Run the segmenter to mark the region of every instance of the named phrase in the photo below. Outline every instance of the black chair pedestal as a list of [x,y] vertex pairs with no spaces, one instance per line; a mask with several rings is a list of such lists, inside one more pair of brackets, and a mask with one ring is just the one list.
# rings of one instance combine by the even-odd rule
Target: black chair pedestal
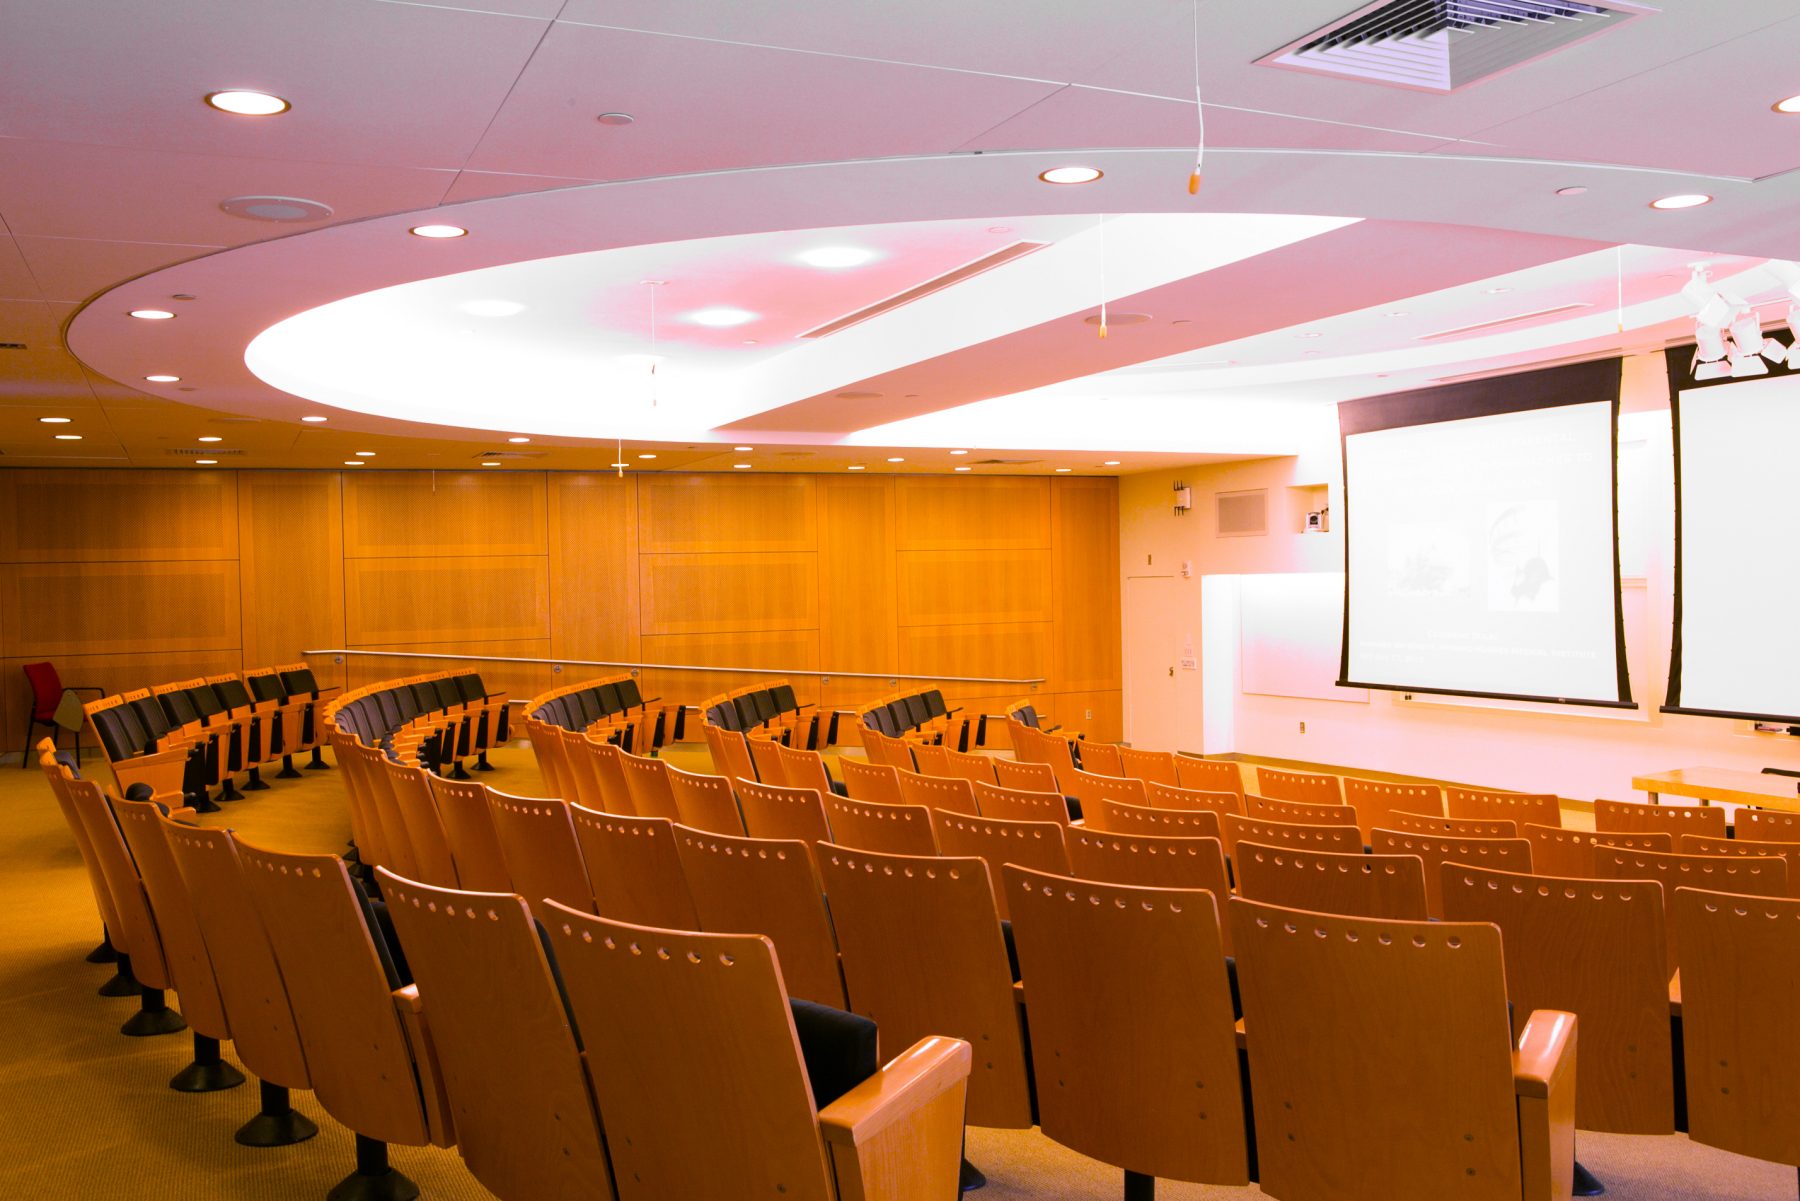
[[233,1137],[238,1144],[254,1147],[276,1147],[292,1145],[312,1138],[318,1132],[315,1124],[291,1108],[288,1088],[260,1081],[261,1111],[237,1130]]
[[170,1080],[170,1087],[177,1091],[196,1093],[221,1091],[236,1087],[246,1082],[244,1075],[233,1066],[221,1060],[219,1041],[196,1032],[193,1037],[194,1049],[194,1060]]
[[357,1134],[355,1138],[357,1169],[331,1189],[326,1201],[412,1201],[421,1194],[415,1182],[390,1167],[387,1143]]
[[1604,1184],[1577,1161],[1574,1165],[1572,1195],[1578,1197],[1602,1196],[1606,1191]]
[[237,801],[243,799],[242,793],[238,790],[232,776],[227,775],[223,781],[218,800],[226,802]]
[[306,766],[306,770],[330,770],[330,765],[325,762],[322,755],[322,748],[314,746],[311,752],[311,760]]
[[122,952],[117,952],[115,959],[115,974],[97,990],[98,995],[108,997],[125,997],[138,995],[141,987],[133,974],[129,956]]
[[1127,1170],[1124,1173],[1124,1201],[1154,1201],[1155,1193],[1155,1177]]
[[185,1020],[179,1013],[167,1006],[163,990],[145,987],[140,990],[140,1009],[119,1028],[122,1034],[132,1037],[147,1037],[175,1033],[188,1028]]
[[108,964],[116,962],[118,958],[118,953],[111,943],[109,933],[103,930],[102,942],[85,956],[85,962],[97,964]]
[[281,779],[300,778],[300,772],[295,768],[292,755],[284,755],[282,768],[275,778]]
[[256,766],[249,769],[244,791],[249,792],[268,790],[272,786],[260,778],[260,766]]
[[488,761],[486,749],[478,752],[477,759],[474,770],[478,771],[489,772],[496,770],[494,766]]

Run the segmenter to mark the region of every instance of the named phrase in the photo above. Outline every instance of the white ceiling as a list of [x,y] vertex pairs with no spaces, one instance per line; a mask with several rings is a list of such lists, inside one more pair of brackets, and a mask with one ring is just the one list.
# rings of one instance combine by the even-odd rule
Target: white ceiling
[[[1799,89],[1800,11],[1775,0],[1674,0],[1615,31],[1446,96],[1262,68],[1254,60],[1357,7],[1353,0],[1202,0],[1199,46],[1209,145],[1204,190],[1191,200],[1184,189],[1195,139],[1193,3],[1183,0],[1044,5],[1040,0],[795,0],[764,6],[721,0],[488,0],[461,5],[372,0],[61,0],[9,8],[0,51],[0,340],[28,347],[0,352],[0,453],[9,464],[165,464],[211,431],[240,466],[332,466],[363,448],[389,466],[457,465],[492,447],[495,434],[337,410],[322,428],[297,423],[315,404],[267,386],[244,367],[243,350],[258,332],[303,310],[374,290],[524,260],[681,242],[666,294],[704,277],[769,307],[785,288],[795,311],[885,295],[954,264],[988,225],[1056,229],[1116,213],[1271,213],[1363,219],[1310,240],[1112,298],[1154,319],[1096,340],[1085,302],[1048,315],[1022,259],[988,337],[921,341],[911,361],[871,322],[860,372],[847,350],[814,390],[751,389],[761,401],[715,434],[684,428],[627,454],[659,467],[729,468],[741,437],[762,468],[885,467],[881,438],[911,436],[903,469],[941,470],[957,437],[1081,470],[1121,457],[1124,470],[1203,455],[1266,453],[1255,410],[1336,399],[1472,370],[1659,344],[1681,327],[1652,304],[1691,257],[1718,258],[1727,272],[1800,251],[1800,122],[1769,107]],[[1623,242],[1633,322],[1622,335],[1569,320],[1540,322],[1521,343],[1471,335],[1400,371],[1375,371],[1417,333],[1493,318],[1489,279],[1527,272],[1533,305],[1605,292],[1607,249]],[[879,268],[822,282],[788,270],[752,271],[698,240],[901,223]],[[1078,418],[1085,403],[1139,392],[1175,401],[1183,437],[1075,445],[1053,422],[990,421],[993,411],[1054,395]],[[219,201],[249,193],[313,198],[334,210],[326,221],[281,226],[226,215]],[[294,102],[274,119],[229,118],[200,103],[220,87],[262,87]],[[614,444],[533,433],[538,467],[612,463]],[[1034,176],[1068,160],[1105,169],[1099,184],[1055,189]],[[469,238],[430,245],[403,232],[424,218],[468,225]],[[630,309],[581,313],[599,339],[624,337]],[[1652,212],[1649,199],[1691,190],[1718,197],[1700,210]],[[37,416],[72,415],[83,441],[55,444]],[[181,314],[154,328],[122,314],[151,301]],[[1173,357],[1239,360],[1213,382]],[[630,127],[597,124],[608,110],[632,113]],[[146,385],[143,374],[180,373],[180,385]],[[518,397],[495,396],[496,430]],[[953,222],[939,237],[918,222]]]

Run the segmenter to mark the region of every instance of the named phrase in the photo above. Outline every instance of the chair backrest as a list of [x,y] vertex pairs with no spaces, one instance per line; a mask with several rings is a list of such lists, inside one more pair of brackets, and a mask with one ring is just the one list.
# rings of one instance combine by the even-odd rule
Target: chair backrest
[[1582,1129],[1629,1134],[1668,1134],[1674,1131],[1674,1097],[1668,1015],[1669,983],[1662,886],[1652,881],[1569,879],[1529,876],[1449,863],[1440,868],[1446,920],[1457,922],[1491,922],[1501,928],[1508,994],[1517,1015],[1548,1008],[1576,1013],[1581,1024],[1578,1052],[1577,1125]]
[[[818,751],[780,746],[777,751],[783,770],[782,787],[815,789],[821,796],[833,794],[832,779],[822,754]],[[739,778],[749,778],[747,774]]]
[[1738,836],[1754,840],[1767,841],[1800,841],[1800,813],[1742,807],[1738,809],[1733,819]]
[[1414,923],[1315,914],[1234,898],[1228,903],[1236,942],[1248,1050],[1262,1189],[1274,1197],[1343,1196],[1345,1172],[1379,1183],[1381,1194],[1399,1197],[1455,1196],[1473,1201],[1515,1201],[1523,1195],[1519,1124],[1500,932],[1485,924]]
[[1084,827],[1090,830],[1124,834],[1138,833],[1223,839],[1219,813],[1211,810],[1161,809],[1128,804],[1101,798],[1089,809],[1084,809]]
[[1648,804],[1600,799],[1595,801],[1595,830],[1603,832],[1666,832],[1675,837],[1692,834],[1723,838],[1727,833],[1726,809],[1721,806],[1700,805]]
[[1537,875],[1571,878],[1594,878],[1597,873],[1596,848],[1611,847],[1628,850],[1647,850],[1667,853],[1674,850],[1673,837],[1667,833],[1603,833],[1532,824],[1525,824],[1520,832],[1532,845],[1533,871]]
[[743,835],[745,830],[731,782],[725,776],[693,774],[667,764],[666,776],[682,825],[721,834]]
[[914,761],[919,774],[939,778],[961,777],[950,762],[951,747],[939,744],[915,743],[911,748]]
[[663,760],[635,755],[620,751],[615,754],[629,792],[635,815],[663,817],[678,822],[681,817],[668,776],[668,766]]
[[931,810],[941,810],[972,816],[977,815],[979,811],[971,782],[960,777],[950,778],[928,776],[909,771],[897,771],[897,777],[902,803],[921,806]]
[[999,786],[1018,791],[1029,791],[1062,795],[1062,790],[1054,770],[1047,763],[995,758],[992,762],[996,782]]
[[1533,871],[1530,840],[1522,838],[1486,838],[1450,837],[1378,828],[1372,832],[1370,848],[1374,854],[1416,855],[1423,861],[1430,917],[1442,918],[1441,864],[1449,862],[1529,875]]
[[32,708],[33,721],[47,722],[53,719],[64,690],[58,671],[50,661],[22,665],[33,695]]
[[489,789],[490,812],[504,864],[518,894],[534,907],[547,898],[575,908],[593,911],[593,898],[584,861],[574,830],[569,803],[556,798],[534,798],[514,796]]
[[1668,936],[1668,969],[1671,976],[1682,967],[1683,948],[1679,940],[1673,918],[1673,899],[1678,888],[1698,888],[1705,891],[1771,898],[1788,897],[1787,861],[1774,857],[1743,857],[1690,855],[1601,847],[1596,850],[1596,877],[1612,880],[1654,880],[1662,883]]
[[1145,784],[1140,780],[1117,776],[1098,775],[1082,770],[1075,770],[1067,774],[1067,781],[1070,792],[1082,805],[1084,815],[1090,805],[1106,800],[1148,808],[1149,802]]
[[423,874],[405,818],[393,789],[393,784],[387,769],[390,761],[380,749],[359,745],[354,752],[361,760],[363,785],[368,799],[367,811],[373,813],[382,831],[383,857],[376,860],[378,866],[387,866],[412,878]]
[[1021,1027],[1009,964],[985,864],[980,858],[930,858],[877,854],[826,843],[819,848],[820,868],[839,938],[845,978],[854,1010],[878,1022],[882,1053],[889,1054],[931,1034],[961,1038],[978,1048],[969,1085],[967,1121],[973,1125],[1018,1128],[1031,1126],[1031,1110]]
[[920,805],[890,804],[853,800],[830,796],[823,799],[834,842],[847,847],[889,854],[916,855],[934,855],[936,851],[928,809]]
[[257,848],[234,838],[245,886],[260,917],[284,983],[314,1091],[327,1112],[361,1136],[408,1146],[447,1141],[447,1132],[433,1130],[420,1080],[436,1081],[435,1059],[420,1067],[417,1060],[432,1056],[428,1047],[414,1047],[395,1007],[400,981],[392,975],[393,961],[370,926],[366,902],[338,856],[277,853]]
[[110,938],[116,942],[124,938],[122,921],[114,904],[107,880],[82,820],[71,801],[68,786],[73,778],[65,767],[55,759],[54,744],[47,738],[38,743],[40,769],[44,771],[53,796],[74,841],[85,868],[98,912]]
[[675,827],[669,820],[602,813],[575,806],[569,810],[593,899],[592,911],[611,919],[641,925],[690,930],[700,927],[677,847]]
[[838,761],[839,770],[849,797],[856,800],[869,801],[885,804],[904,804],[899,788],[897,768],[884,763],[872,763],[849,757],[840,757]]
[[1178,752],[1174,757],[1177,786],[1191,790],[1214,792],[1233,792],[1242,797],[1245,792],[1241,765],[1237,761],[1209,759]]
[[775,787],[740,778],[734,782],[746,833],[752,838],[799,840],[811,845],[831,839],[830,829],[821,795],[816,789],[799,787]]
[[1252,900],[1308,911],[1391,920],[1426,921],[1429,917],[1424,865],[1416,855],[1403,855],[1321,852],[1240,841],[1231,860],[1241,895]]
[[1070,820],[1067,802],[1060,792],[1047,792],[1015,789],[976,781],[973,786],[978,807],[982,815],[1009,820],[1054,821],[1066,826]]
[[391,762],[383,763],[394,800],[405,826],[421,881],[443,887],[456,887],[459,882],[451,849],[429,782],[430,775],[423,768]]
[[599,778],[597,762],[588,749],[592,741],[579,729],[572,730],[552,727],[549,732],[550,736],[560,741],[563,749],[559,765],[564,773],[564,790],[560,799],[597,809],[604,808],[607,804]]
[[1795,1082],[1800,1079],[1800,901],[1748,898],[1682,887],[1673,893],[1673,929],[1684,948],[1681,980],[1683,1033],[1686,1063],[1688,1135],[1693,1141],[1779,1163],[1791,1163],[1800,1140],[1800,1104],[1796,1103]]
[[329,735],[338,766],[342,770],[349,821],[361,861],[370,866],[391,862],[381,813],[375,806],[372,789],[366,777],[369,770],[379,770],[379,762],[372,769],[365,757],[365,748],[350,734],[339,731]]
[[532,917],[522,897],[431,888],[378,869],[383,895],[420,993],[452,1109],[455,1135],[463,1162],[479,1182],[500,1198],[556,1198],[565,1201],[613,1201],[607,1162],[580,1051]]
[[1122,774],[1144,781],[1147,785],[1152,783],[1174,787],[1180,786],[1174,754],[1166,751],[1157,751],[1120,746],[1118,750]]
[[746,744],[755,767],[756,777],[762,782],[782,787],[786,782],[784,762],[780,754],[783,744],[768,737],[746,738]]
[[[1072,875],[1083,879],[1150,888],[1205,889],[1221,901],[1232,892],[1221,843],[1211,838],[1109,833],[1072,827],[1065,834]],[[1221,936],[1229,953],[1231,942],[1230,933],[1221,926]]]
[[465,890],[511,892],[513,887],[495,828],[486,787],[478,781],[453,781],[431,774],[429,783],[439,819],[453,859],[458,882]]
[[1389,829],[1457,838],[1519,838],[1517,823],[1511,819],[1457,818],[1395,811],[1388,814]]
[[744,777],[756,778],[756,769],[744,735],[737,731],[726,730],[707,721],[702,723],[703,735],[708,745],[715,771],[730,778]]
[[576,1023],[583,1034],[620,1200],[778,1195],[794,1201],[835,1201],[823,1141],[773,946],[759,935],[707,934],[650,929],[568,911],[546,923]]
[[549,795],[559,797],[576,789],[572,777],[565,779],[569,772],[562,743],[557,733],[557,728],[550,723],[529,716],[522,723],[534,755],[545,792]]
[[1341,804],[1320,804],[1263,797],[1255,794],[1247,794],[1244,799],[1244,815],[1262,821],[1322,825],[1326,824],[1345,825],[1360,828],[1354,807]]
[[1270,799],[1302,802],[1317,805],[1341,805],[1345,802],[1339,776],[1325,774],[1292,772],[1258,765],[1256,773],[1258,783],[1256,794]]
[[1396,828],[1391,817],[1396,812],[1441,816],[1444,812],[1443,789],[1437,785],[1404,784],[1345,777],[1342,781],[1345,802],[1357,811],[1357,823],[1367,842],[1374,827]]
[[600,737],[585,737],[579,749],[590,758],[606,811],[627,815],[639,815],[622,763],[627,754],[618,744],[609,742]]
[[1124,775],[1119,746],[1115,744],[1084,740],[1077,744],[1080,761],[1080,770],[1100,776],[1119,777]]
[[1001,884],[1000,870],[1003,864],[1011,863],[1059,875],[1068,875],[1070,866],[1064,839],[1064,826],[1054,822],[1012,821],[933,810],[931,820],[940,855],[947,857],[977,857],[986,862],[999,918],[1006,921],[1010,916],[1005,891]]
[[145,887],[106,797],[98,783],[84,779],[70,779],[66,784],[67,794],[89,840],[120,924],[109,932],[116,948],[131,957],[134,976],[144,985],[161,990],[175,986]]
[[1549,826],[1561,826],[1561,804],[1556,794],[1531,794],[1479,789],[1449,785],[1445,790],[1446,810],[1448,817],[1462,819],[1503,819],[1516,821],[1521,827],[1528,823]]
[[1796,895],[1794,890],[1800,889],[1800,843],[1752,840],[1743,838],[1715,838],[1689,834],[1680,836],[1676,849],[1682,854],[1717,856],[1772,856],[1786,860],[1790,895]]
[[1229,813],[1243,814],[1244,797],[1240,794],[1232,792],[1213,792],[1168,785],[1155,782],[1145,782],[1146,804],[1153,808],[1176,810],[1209,810],[1222,816]]
[[1355,824],[1333,824],[1317,825],[1270,820],[1227,813],[1221,820],[1224,848],[1227,855],[1234,858],[1239,841],[1317,851],[1345,853],[1360,853],[1365,845]]
[[729,837],[677,827],[673,833],[700,927],[710,932],[763,934],[774,942],[787,988],[792,996],[839,1008],[848,1008],[833,927],[809,844],[800,841]]
[[184,1018],[198,1034],[223,1041],[232,1037],[211,960],[184,880],[169,849],[164,830],[165,817],[157,804],[147,801],[114,800],[111,805],[148,897],[172,982],[179,993]]
[[1040,1085],[1038,1092],[1040,1126],[1046,1135],[1088,1157],[1156,1177],[1241,1186],[1249,1180],[1244,1115],[1232,1003],[1214,896],[1198,891],[1149,890],[1068,878],[1009,865],[1003,869],[1022,975],[1030,988],[1031,1053]]
[[288,994],[265,927],[241,867],[234,838],[228,830],[189,827],[173,823],[163,826],[166,844],[186,886],[194,914],[205,941],[232,1034],[234,1052],[244,1066],[267,1083],[289,1088],[311,1088],[311,1080]]
[[912,744],[904,739],[873,731],[869,741],[872,761],[890,766],[902,771],[914,771],[917,766],[911,751]]
[[996,761],[993,757],[977,753],[957,751],[953,748],[945,748],[945,756],[951,773],[974,782],[993,784],[997,782],[995,765]]

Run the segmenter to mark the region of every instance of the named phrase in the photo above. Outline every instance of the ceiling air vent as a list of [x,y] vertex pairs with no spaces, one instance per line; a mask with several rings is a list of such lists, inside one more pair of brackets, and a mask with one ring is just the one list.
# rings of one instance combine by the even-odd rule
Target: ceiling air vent
[[1020,241],[1009,245],[870,305],[823,324],[801,334],[801,338],[814,339],[824,337],[921,299],[927,296],[1041,249],[1049,243],[1032,241]]
[[1625,23],[1655,9],[1625,0],[1386,0],[1360,8],[1261,59],[1262,64],[1445,94]]
[[1043,460],[1013,459],[990,458],[973,461],[972,465],[1007,466],[1017,466],[1040,464]]
[[0,351],[22,351],[27,349],[27,345],[23,343],[13,342],[0,342]]
[[529,451],[514,449],[506,450],[492,450],[480,452],[471,457],[476,460],[530,460],[544,458],[547,452],[543,451]]
[[1260,536],[1267,533],[1267,489],[1215,493],[1216,537]]
[[165,455],[187,458],[215,458],[237,456],[242,456],[245,452],[240,448],[223,448],[213,447],[187,448],[164,448]]

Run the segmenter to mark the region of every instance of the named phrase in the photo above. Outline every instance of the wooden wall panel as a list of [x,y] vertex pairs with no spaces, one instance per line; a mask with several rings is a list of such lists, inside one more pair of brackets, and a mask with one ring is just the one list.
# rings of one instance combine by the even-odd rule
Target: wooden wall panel
[[646,554],[641,556],[642,633],[646,639],[654,635],[783,630],[816,630],[818,623],[818,566],[815,552],[780,553]]
[[979,550],[1049,546],[1050,542],[1050,492],[1048,479],[1028,477],[963,478],[935,476],[895,477],[897,545],[901,550]]
[[346,559],[345,570],[346,646],[369,647],[457,641],[467,644],[549,638],[549,578],[547,557],[496,556],[457,558]]
[[237,558],[236,473],[226,471],[82,470],[10,470],[0,472],[0,562],[216,560]]
[[[239,651],[232,649],[93,655],[59,655],[52,657],[66,686],[98,686],[111,694],[165,682],[240,671]],[[21,750],[32,695],[22,668],[26,663],[39,661],[42,655],[0,659],[0,720],[4,721],[4,747],[9,751]],[[94,744],[91,734],[83,734],[84,754],[91,754]],[[58,739],[65,748],[74,745],[66,732]],[[33,740],[49,735],[42,727],[33,732]],[[90,692],[81,696],[83,702],[96,699]]]
[[[773,631],[765,632],[647,635],[642,639],[644,660],[652,663],[716,665],[816,671],[820,665],[816,631]],[[761,674],[721,672],[670,672],[646,668],[641,678],[643,695],[697,703],[714,694],[749,685],[765,685],[778,677]],[[817,677],[792,676],[788,678],[802,703],[816,703],[819,693]]]
[[237,650],[241,644],[238,567],[236,560],[198,560],[187,562],[36,563],[0,564],[0,609],[6,626],[0,638],[9,657],[36,658],[163,651]]
[[902,551],[897,557],[898,625],[906,626],[1051,621],[1053,612],[1051,553],[1041,549],[978,551],[962,550]]
[[[477,659],[455,660],[400,658],[371,658],[348,656],[346,666],[352,688],[400,677],[447,671],[476,671],[489,692],[505,691],[514,699],[524,700],[561,683],[606,673],[583,668],[566,668],[561,675],[554,674],[551,666],[482,662]],[[533,658],[551,658],[549,639],[484,642],[473,653],[486,656]],[[468,644],[456,641],[435,644],[410,642],[392,647],[361,647],[366,650],[411,651],[456,655],[470,651]]]
[[252,667],[298,661],[302,650],[342,647],[345,639],[341,489],[337,474],[298,471],[241,473],[238,490],[244,663]]
[[1121,630],[1119,573],[1117,487],[1112,480],[1071,479],[1054,481],[1052,495],[1054,544],[1053,569],[1054,621],[1057,631],[1054,673],[1058,689],[1073,691],[1115,689],[1121,680]]
[[817,543],[816,499],[813,476],[794,474],[740,475],[652,473],[638,476],[639,494],[640,551],[647,554],[662,553],[813,551]]
[[639,656],[638,477],[597,473],[560,473],[550,476],[549,509],[550,584],[552,604],[551,654],[570,658],[636,660]]
[[894,506],[893,480],[827,477],[818,480],[819,530],[819,611],[820,651],[823,663],[843,671],[870,672],[893,670],[897,659]]
[[1122,693],[1116,689],[1099,691],[1065,692],[1032,698],[1041,715],[1045,713],[1047,722],[1063,727],[1062,732],[1073,734],[1082,733],[1092,740],[1115,742],[1122,738]]
[[343,475],[344,554],[347,558],[476,555],[543,555],[547,553],[546,478],[542,472],[460,472],[360,471]]
[[[1052,628],[1048,621],[1036,623],[944,626],[912,626],[899,629],[900,671],[914,676],[936,673],[953,676],[1016,679],[1044,678],[1049,675],[1052,657]],[[981,696],[1011,690],[1011,686],[943,683],[941,689],[946,697]],[[1019,685],[1013,695],[1025,695],[1028,686]]]

